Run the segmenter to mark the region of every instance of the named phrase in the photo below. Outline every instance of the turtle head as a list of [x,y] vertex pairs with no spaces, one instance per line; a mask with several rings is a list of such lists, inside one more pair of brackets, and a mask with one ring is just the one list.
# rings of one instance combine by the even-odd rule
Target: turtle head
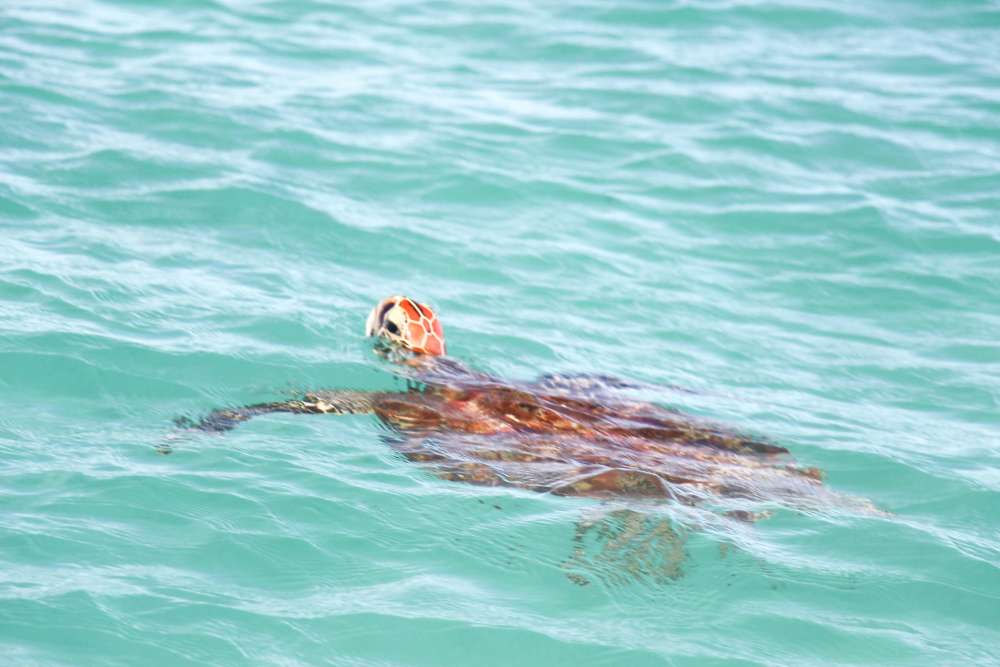
[[437,356],[445,354],[445,344],[442,326],[435,312],[425,304],[419,303],[407,297],[398,295],[386,298],[379,302],[368,316],[366,324],[366,335],[379,337],[388,344],[408,350],[418,354]]

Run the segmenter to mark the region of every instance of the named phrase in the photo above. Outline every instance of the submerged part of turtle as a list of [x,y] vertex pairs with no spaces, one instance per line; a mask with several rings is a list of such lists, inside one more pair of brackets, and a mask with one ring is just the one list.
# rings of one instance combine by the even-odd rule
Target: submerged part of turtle
[[[608,378],[581,376],[547,376],[535,383],[510,383],[470,370],[446,356],[443,329],[433,310],[401,295],[380,301],[367,319],[366,334],[380,338],[381,349],[409,370],[410,390],[401,392],[317,391],[298,399],[214,411],[195,425],[202,430],[224,431],[256,415],[275,412],[345,414],[372,413],[392,431],[391,444],[407,459],[418,462],[443,479],[489,486],[510,486],[559,495],[615,499],[670,499],[684,504],[716,506],[736,518],[754,520],[760,503],[804,510],[836,506],[852,511],[878,512],[867,500],[844,497],[825,488],[819,469],[795,465],[788,450],[651,403],[628,400],[618,389],[628,385]],[[664,540],[674,534],[667,528],[659,537]]]

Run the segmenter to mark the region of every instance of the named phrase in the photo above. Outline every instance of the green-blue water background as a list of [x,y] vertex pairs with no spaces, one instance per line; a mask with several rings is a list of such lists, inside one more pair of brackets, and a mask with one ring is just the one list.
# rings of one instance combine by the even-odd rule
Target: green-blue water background
[[[4,2],[0,25],[0,652],[10,665],[657,665],[996,664],[1000,659],[1000,12],[997,2],[803,2],[743,0],[451,3],[183,0],[169,1]],[[453,356],[518,380],[544,372],[597,372],[694,391],[663,393],[662,402],[770,437],[827,472],[831,488],[868,498],[895,514],[887,518],[784,512],[739,532],[727,553],[718,534],[691,531],[683,577],[675,582],[575,585],[562,572],[577,520],[599,504],[439,481],[391,452],[372,419],[268,416],[223,437],[193,438],[168,457],[154,453],[175,416],[311,388],[395,386],[361,335],[362,320],[376,298],[403,291],[439,307]]]

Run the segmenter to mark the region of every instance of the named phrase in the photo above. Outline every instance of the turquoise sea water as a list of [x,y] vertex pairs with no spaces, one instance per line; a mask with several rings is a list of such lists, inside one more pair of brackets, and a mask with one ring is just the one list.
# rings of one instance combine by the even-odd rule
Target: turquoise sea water
[[[1000,7],[996,2],[767,2],[752,0],[453,3],[186,0],[164,1],[4,2],[0,16],[0,650],[5,665],[935,665],[1000,664]],[[226,434],[183,438],[169,457],[157,453],[175,417],[319,387],[390,388],[399,384],[362,335],[363,319],[376,299],[401,291],[439,307],[453,355],[480,369],[523,381],[545,372],[603,373],[664,387],[647,398],[771,438],[826,474],[831,489],[872,500],[891,515],[782,510],[755,525],[723,525],[706,509],[646,508],[685,535],[681,577],[659,580],[596,561],[584,586],[565,576],[576,526],[612,509],[602,503],[440,481],[393,452],[373,418],[267,415]]]

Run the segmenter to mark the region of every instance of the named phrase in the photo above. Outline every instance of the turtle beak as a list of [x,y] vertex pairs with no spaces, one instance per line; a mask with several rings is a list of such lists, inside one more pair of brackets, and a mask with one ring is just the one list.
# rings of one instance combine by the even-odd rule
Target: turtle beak
[[383,322],[386,313],[398,302],[401,297],[397,296],[391,296],[381,300],[371,311],[366,321],[365,332],[368,337],[379,335]]

